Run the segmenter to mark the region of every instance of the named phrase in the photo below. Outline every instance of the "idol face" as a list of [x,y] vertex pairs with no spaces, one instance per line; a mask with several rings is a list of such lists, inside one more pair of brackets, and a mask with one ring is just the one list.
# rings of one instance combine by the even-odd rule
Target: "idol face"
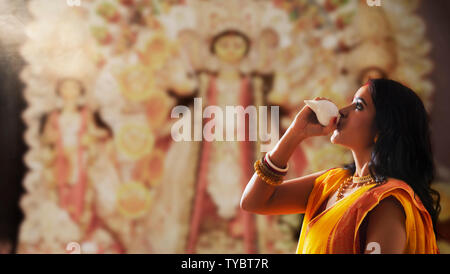
[[69,80],[64,80],[59,86],[57,92],[65,101],[73,101],[77,99],[81,94],[82,96],[82,88],[81,84],[77,81],[75,80],[71,80],[67,79]]
[[228,34],[221,37],[215,42],[214,46],[214,50],[217,57],[226,63],[235,64],[239,63],[245,56],[248,49],[248,45],[244,38],[239,35],[233,34]]

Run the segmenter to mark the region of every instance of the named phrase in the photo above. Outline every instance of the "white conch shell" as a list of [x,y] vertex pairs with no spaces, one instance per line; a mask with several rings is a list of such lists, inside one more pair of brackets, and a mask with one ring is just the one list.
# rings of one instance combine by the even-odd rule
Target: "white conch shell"
[[327,100],[304,100],[304,103],[310,107],[315,113],[317,117],[319,122],[324,126],[328,126],[329,123],[331,118],[336,117],[339,119],[340,116],[338,107],[333,103]]

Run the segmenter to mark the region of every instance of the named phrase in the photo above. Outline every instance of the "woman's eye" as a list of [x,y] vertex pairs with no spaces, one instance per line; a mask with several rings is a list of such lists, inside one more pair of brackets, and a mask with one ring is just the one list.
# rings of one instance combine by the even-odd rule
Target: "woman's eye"
[[356,109],[361,110],[363,109],[363,107],[361,103],[357,102],[356,105]]

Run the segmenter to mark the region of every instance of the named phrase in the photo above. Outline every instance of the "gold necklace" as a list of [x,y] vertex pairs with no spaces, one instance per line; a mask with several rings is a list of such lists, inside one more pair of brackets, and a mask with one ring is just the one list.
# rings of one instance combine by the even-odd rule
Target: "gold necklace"
[[358,177],[352,176],[353,183],[361,183],[369,181],[373,179],[373,178],[369,173],[369,175]]
[[357,186],[363,186],[372,184],[376,183],[374,179],[371,175],[367,175],[367,176],[360,177],[356,177],[352,176],[348,177],[339,187],[337,195],[337,200],[335,201],[338,201],[344,197],[344,194],[347,189],[350,185],[351,184],[353,184]]

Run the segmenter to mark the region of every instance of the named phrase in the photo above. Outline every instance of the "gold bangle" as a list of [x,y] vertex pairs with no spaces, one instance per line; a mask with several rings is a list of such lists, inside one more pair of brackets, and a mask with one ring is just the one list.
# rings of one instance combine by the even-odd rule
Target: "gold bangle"
[[265,173],[267,172],[263,169],[263,165],[260,160],[257,160],[254,164],[254,168],[256,172],[261,179],[268,184],[273,186],[277,186],[281,184],[283,181],[282,177],[280,176],[275,176],[269,173]]
[[282,180],[283,176],[283,175],[278,174],[270,170],[270,168],[260,159],[258,163],[258,166],[261,172],[262,173],[266,176],[272,179],[273,180],[277,181]]
[[267,167],[265,163],[264,163],[260,160],[259,166],[263,174],[270,177],[274,179],[282,179],[283,177],[283,176],[274,172],[268,167]]

